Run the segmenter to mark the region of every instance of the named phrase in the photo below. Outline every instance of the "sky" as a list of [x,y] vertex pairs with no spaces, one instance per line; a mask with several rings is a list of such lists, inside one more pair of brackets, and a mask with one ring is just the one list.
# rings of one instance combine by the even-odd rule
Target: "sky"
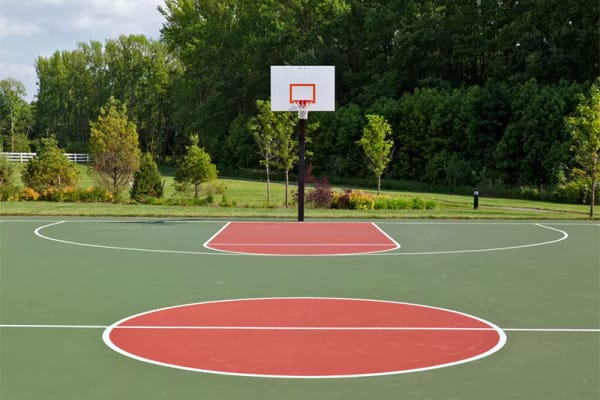
[[0,79],[12,78],[22,82],[25,86],[27,94],[26,101],[33,101],[37,94],[35,62],[38,57],[50,57],[55,51],[74,50],[79,42],[87,42],[94,40],[104,43],[106,39],[116,39],[122,34],[142,34],[154,39],[158,39],[164,18],[157,10],[158,6],[164,4],[164,0],[0,0]]

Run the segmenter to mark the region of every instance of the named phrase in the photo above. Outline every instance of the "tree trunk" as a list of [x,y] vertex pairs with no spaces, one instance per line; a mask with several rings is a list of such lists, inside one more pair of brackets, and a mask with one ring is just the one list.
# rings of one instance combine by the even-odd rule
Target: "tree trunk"
[[288,196],[289,178],[289,172],[286,168],[285,173],[285,207],[288,208]]
[[590,219],[593,219],[594,215],[595,203],[596,181],[596,179],[594,173],[592,172],[591,192],[591,200],[589,216]]
[[10,131],[11,139],[11,152],[13,152],[15,151],[14,146],[14,121],[11,113],[11,127]]
[[381,190],[381,175],[378,175],[378,179],[377,194],[379,197]]
[[199,191],[199,186],[200,184],[195,182],[194,185],[194,198],[196,198],[197,200]]
[[268,162],[265,164],[266,168],[267,187],[267,203],[270,203],[270,179],[269,166]]

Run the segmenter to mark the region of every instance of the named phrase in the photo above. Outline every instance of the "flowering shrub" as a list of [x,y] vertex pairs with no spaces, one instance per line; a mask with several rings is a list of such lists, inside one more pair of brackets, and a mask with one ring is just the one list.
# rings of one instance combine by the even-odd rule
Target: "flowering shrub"
[[350,209],[350,205],[349,198],[351,192],[352,194],[352,189],[347,189],[343,191],[345,192],[333,192],[332,195],[332,200],[331,205],[330,207],[334,209]]
[[19,197],[21,200],[30,201],[35,201],[39,199],[40,197],[40,193],[29,187],[25,187],[27,188],[24,188]]
[[364,210],[369,210],[374,209],[375,199],[376,198],[374,195],[361,191],[354,191],[349,194],[349,201],[351,209]]
[[60,188],[54,187],[50,187],[40,193],[29,187],[23,189],[18,199],[29,201],[35,201],[68,202],[112,202],[114,198],[112,194],[105,189],[90,187],[84,189],[70,186]]
[[417,197],[411,199],[401,197],[377,196],[361,191],[354,191],[347,189],[343,192],[333,192],[331,206],[331,208],[340,209],[357,209],[361,210],[380,209],[396,210],[403,209],[434,209],[438,207],[438,202],[432,198],[427,200]]
[[114,201],[114,197],[112,193],[106,189],[101,188],[97,187],[89,187],[85,189],[80,189],[78,193],[79,197],[78,201],[85,202],[110,202]]

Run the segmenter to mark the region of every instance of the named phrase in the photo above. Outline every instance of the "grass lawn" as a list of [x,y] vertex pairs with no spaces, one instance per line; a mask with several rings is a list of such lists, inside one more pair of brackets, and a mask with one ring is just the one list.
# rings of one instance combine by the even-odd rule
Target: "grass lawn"
[[[294,219],[297,214],[295,206],[284,208],[285,185],[281,182],[272,182],[270,186],[271,201],[267,203],[267,191],[266,182],[227,178],[220,178],[217,183],[225,188],[224,194],[227,200],[235,203],[235,207],[201,206],[136,205],[131,204],[24,202],[1,202],[0,214],[11,215],[134,216],[157,216],[235,218],[260,218],[264,217]],[[435,218],[490,219],[494,218],[509,219],[588,219],[588,205],[560,204],[547,202],[481,197],[478,210],[474,210],[472,196],[392,191],[384,191],[383,194],[396,197],[432,199],[438,203],[438,208],[431,210],[331,210],[306,208],[305,212],[306,218],[366,218],[370,219],[383,218]],[[175,197],[173,182],[173,169],[167,169],[162,172],[165,183],[165,198]],[[80,176],[79,185],[83,187],[93,186],[94,182],[85,165],[78,165]],[[18,185],[22,185],[19,177],[23,165],[17,164]],[[215,204],[220,204],[222,195],[215,195]],[[290,195],[296,188],[295,184],[291,184],[289,188]],[[372,190],[364,190],[373,194]]]

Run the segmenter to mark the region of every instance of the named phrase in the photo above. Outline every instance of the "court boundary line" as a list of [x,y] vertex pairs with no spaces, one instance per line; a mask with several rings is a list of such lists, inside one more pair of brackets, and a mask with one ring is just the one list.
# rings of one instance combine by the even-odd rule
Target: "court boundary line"
[[[375,256],[411,256],[457,254],[463,254],[513,250],[527,248],[543,246],[554,244],[567,239],[569,235],[566,231],[539,223],[530,222],[526,223],[514,223],[515,225],[536,226],[540,228],[557,232],[563,235],[560,238],[548,241],[542,242],[511,246],[491,248],[435,251],[417,252],[393,252],[393,249],[386,252],[371,252],[340,254],[329,254],[321,255],[317,254],[307,255],[261,254],[234,252],[227,252],[216,250],[208,252],[202,251],[190,251],[136,248],[127,247],[101,245],[63,240],[44,235],[41,231],[49,227],[72,222],[67,220],[60,220],[52,223],[37,227],[34,231],[35,235],[43,239],[60,243],[84,247],[114,250],[141,252],[190,255],[233,256],[284,257],[320,257]],[[482,223],[478,222],[472,223],[461,223],[462,224],[475,225],[479,224],[494,225],[513,225],[513,223]],[[213,237],[233,221],[221,221],[224,225]],[[116,223],[113,221],[90,221],[87,223]],[[437,222],[432,224],[452,224],[452,222]],[[592,224],[581,224],[585,226],[596,226]]]

